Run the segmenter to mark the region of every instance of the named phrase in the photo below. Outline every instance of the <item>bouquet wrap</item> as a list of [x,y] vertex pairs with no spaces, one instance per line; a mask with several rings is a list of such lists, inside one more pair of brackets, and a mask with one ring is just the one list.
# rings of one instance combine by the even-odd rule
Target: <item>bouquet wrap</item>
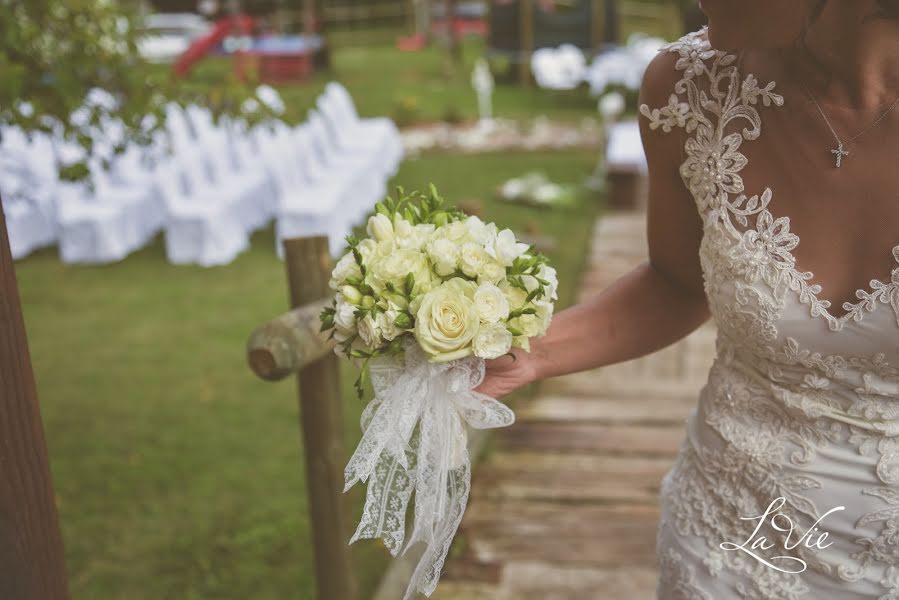
[[[349,543],[365,538],[381,538],[393,556],[404,553],[415,543],[424,542],[426,547],[409,584],[403,600],[410,600],[417,590],[430,597],[437,584],[449,547],[461,521],[469,496],[471,467],[467,449],[466,423],[477,430],[507,426],[514,422],[514,413],[505,405],[474,390],[484,378],[484,359],[473,357],[438,363],[430,362],[414,340],[407,340],[404,359],[388,357],[372,361],[369,367],[375,397],[364,410],[361,421],[363,436],[345,471],[346,491],[359,481],[369,483],[361,521]],[[404,548],[406,513],[413,491],[415,495],[414,526]]]

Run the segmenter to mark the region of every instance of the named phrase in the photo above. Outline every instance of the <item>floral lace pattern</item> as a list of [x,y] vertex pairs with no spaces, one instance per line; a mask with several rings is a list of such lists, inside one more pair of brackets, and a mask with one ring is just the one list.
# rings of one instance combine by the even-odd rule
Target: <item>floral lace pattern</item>
[[[753,75],[739,75],[736,56],[712,49],[702,29],[662,49],[675,55],[679,78],[665,107],[639,107],[651,129],[667,132],[680,127],[688,134],[680,174],[694,199],[704,227],[699,253],[710,310],[718,328],[716,357],[676,462],[663,481],[663,527],[703,543],[699,558],[659,538],[660,598],[818,599],[810,584],[815,578],[823,587],[861,594],[876,588],[879,600],[899,600],[899,261],[899,244],[892,251],[897,264],[888,282],[871,280],[868,288],[856,291],[857,303],[843,303],[845,315],[831,315],[811,272],[799,270],[792,252],[800,242],[787,217],[774,215],[770,209],[774,195],[770,187],[750,196],[739,173],[749,164],[740,147],[761,135],[760,107],[780,107],[784,102],[772,82],[762,86]],[[773,499],[783,497],[786,502],[780,511],[804,532],[832,506],[826,498],[835,485],[853,495],[845,513],[858,531],[846,533],[828,550],[799,546],[777,554],[804,560],[809,571],[797,574],[784,573],[738,553],[721,551],[719,543],[747,538],[745,515],[761,515]],[[843,479],[831,470],[833,455],[852,464],[854,471]],[[784,533],[769,527],[763,531],[769,540],[785,540]],[[864,321],[865,329],[848,327]]]

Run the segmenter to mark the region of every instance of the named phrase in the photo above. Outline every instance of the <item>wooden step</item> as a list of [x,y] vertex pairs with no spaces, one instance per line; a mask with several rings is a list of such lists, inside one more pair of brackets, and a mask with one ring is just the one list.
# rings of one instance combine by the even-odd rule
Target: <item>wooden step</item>
[[533,452],[520,453],[527,456],[526,461],[517,453],[505,452],[491,457],[488,461],[479,465],[473,477],[471,497],[492,500],[508,500],[517,499],[553,501],[570,505],[587,503],[606,504],[618,503],[656,505],[661,479],[672,463],[670,458],[570,454],[550,452],[537,453]]
[[576,510],[566,510],[565,506],[554,502],[516,500],[511,501],[475,499],[469,505],[463,520],[465,527],[467,544],[476,559],[482,561],[542,560],[559,564],[609,567],[622,566],[655,567],[655,542],[659,511],[657,506],[639,504],[627,505],[579,505]]
[[626,395],[622,394],[604,395],[589,398],[564,395],[554,395],[540,396],[530,401],[520,403],[514,407],[517,422],[549,421],[566,422],[597,422],[609,424],[640,424],[644,425],[681,423],[697,403],[696,394],[677,396],[663,396],[647,394]]
[[514,424],[501,430],[498,436],[498,449],[503,450],[524,448],[563,451],[588,451],[603,452],[613,455],[629,455],[674,457],[684,436],[684,426],[680,425],[667,427],[655,426],[611,425],[583,423],[524,423]]

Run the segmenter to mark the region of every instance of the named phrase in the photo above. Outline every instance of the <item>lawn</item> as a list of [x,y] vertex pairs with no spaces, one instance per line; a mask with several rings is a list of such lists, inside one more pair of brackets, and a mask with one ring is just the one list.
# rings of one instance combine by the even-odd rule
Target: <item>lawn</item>
[[[457,66],[448,60],[446,52],[435,46],[416,52],[400,52],[392,45],[352,46],[338,45],[332,55],[333,72],[319,72],[303,85],[277,86],[287,105],[285,120],[297,122],[303,119],[328,81],[337,80],[344,84],[352,95],[362,115],[386,115],[398,120],[400,125],[446,119],[461,120],[477,118],[477,99],[470,82],[474,62],[484,51],[484,43],[475,37],[467,40],[463,46],[463,63]],[[494,114],[499,117],[529,120],[540,113],[556,120],[576,121],[595,112],[595,100],[590,97],[586,87],[568,92],[545,90],[535,87],[523,88],[515,84],[497,84],[494,94]],[[186,84],[202,89],[232,74],[231,58],[213,56],[201,61],[190,74]],[[415,106],[412,110],[403,107],[410,103]]]
[[[116,264],[104,266],[65,266],[51,247],[17,263],[18,278],[51,458],[73,595],[76,600],[312,599],[314,588],[295,388],[292,380],[273,385],[256,379],[245,365],[244,344],[254,326],[284,310],[288,304],[283,265],[275,258],[272,228],[255,234],[251,248],[229,266],[203,269],[166,264],[162,240]],[[559,270],[564,303],[573,297],[598,205],[588,198],[580,208],[564,211],[509,206],[493,198],[493,190],[507,178],[538,167],[559,182],[579,182],[589,173],[595,158],[587,151],[546,153],[427,157],[405,162],[395,181],[411,189],[432,180],[445,196],[517,230],[555,241],[550,254]],[[372,590],[389,557],[380,542],[365,541],[353,545],[363,590]],[[393,90],[385,81],[404,82],[397,72],[377,75],[371,72],[372,98],[355,94],[371,110],[388,103]],[[358,442],[360,405],[346,384],[346,421],[348,452]],[[348,53],[338,60],[340,69],[361,68],[363,57]],[[359,518],[364,488],[356,486],[351,501]]]

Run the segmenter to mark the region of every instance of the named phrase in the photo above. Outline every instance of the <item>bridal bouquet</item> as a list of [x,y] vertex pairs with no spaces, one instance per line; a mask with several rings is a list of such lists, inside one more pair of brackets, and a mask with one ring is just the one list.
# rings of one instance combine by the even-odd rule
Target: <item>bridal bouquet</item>
[[[464,422],[481,429],[509,426],[515,418],[508,406],[474,390],[484,378],[484,360],[502,356],[515,346],[529,351],[529,339],[546,333],[557,297],[557,275],[544,256],[516,240],[514,233],[447,206],[432,185],[428,194],[415,192],[380,202],[368,222],[366,239],[348,238],[349,250],[334,267],[330,285],[336,293],[333,303],[321,313],[323,331],[331,330],[338,351],[362,366],[356,388],[361,397],[367,369],[375,395],[361,415],[362,438],[345,470],[345,492],[358,481],[369,482],[362,519],[350,542],[365,538],[381,538],[393,556],[421,541],[426,545],[404,597],[409,600],[418,590],[428,596],[435,590],[447,552],[465,509],[470,488],[470,466]],[[414,528],[404,547],[406,510],[414,490]]]

